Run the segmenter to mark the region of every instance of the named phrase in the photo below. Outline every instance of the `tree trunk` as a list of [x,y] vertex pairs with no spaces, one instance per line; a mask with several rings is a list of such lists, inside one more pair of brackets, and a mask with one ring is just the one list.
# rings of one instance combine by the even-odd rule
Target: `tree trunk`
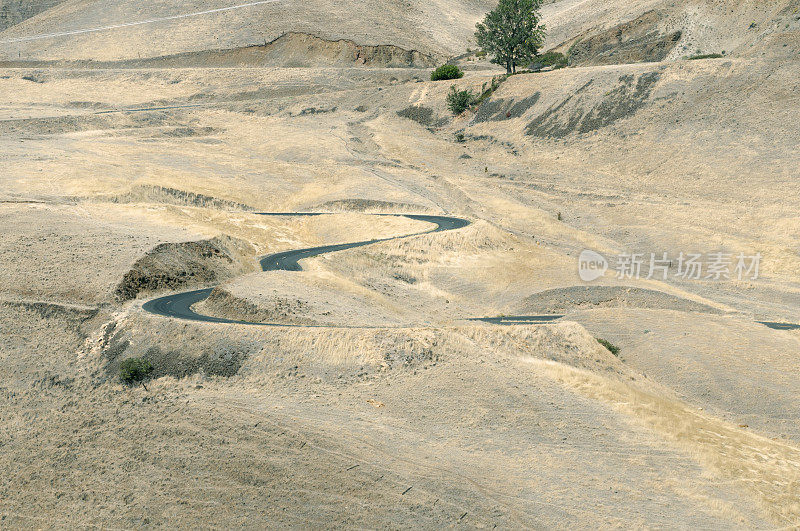
[[512,73],[512,69],[511,64],[509,61],[506,61],[507,74],[509,75]]
[[512,61],[512,71],[515,75],[516,73],[516,62],[514,61]]

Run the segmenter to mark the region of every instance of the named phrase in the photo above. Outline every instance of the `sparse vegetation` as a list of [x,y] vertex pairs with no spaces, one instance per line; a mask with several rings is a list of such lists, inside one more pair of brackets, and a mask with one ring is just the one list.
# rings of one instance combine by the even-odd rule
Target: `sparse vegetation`
[[476,101],[475,95],[469,89],[460,90],[454,85],[452,85],[450,91],[447,96],[447,108],[456,116],[460,115]]
[[600,338],[596,338],[599,343],[615,356],[618,356],[621,349],[610,342],[604,339]]
[[699,54],[691,56],[687,59],[692,60],[699,60],[706,59],[719,58],[723,58],[724,56],[723,54],[717,53],[713,53],[709,54]]
[[492,56],[492,62],[505,65],[508,74],[515,73],[517,65],[523,64],[533,59],[544,42],[545,34],[545,27],[540,21],[540,11],[543,0],[500,0],[497,7],[486,16],[483,22],[477,24],[475,34],[478,45]]
[[131,385],[143,382],[154,369],[148,360],[141,358],[128,358],[121,363],[119,376],[122,382]]
[[444,64],[435,69],[431,74],[431,81],[448,80],[459,79],[463,77],[464,73],[458,66],[450,64]]
[[486,83],[483,84],[480,96],[479,96],[475,102],[475,104],[479,106],[493,94],[508,77],[506,74],[501,76],[497,76],[492,78],[491,84],[487,87]]
[[534,71],[549,67],[553,67],[553,69],[559,69],[568,66],[569,61],[567,56],[559,52],[552,52],[552,51],[536,57],[530,67]]

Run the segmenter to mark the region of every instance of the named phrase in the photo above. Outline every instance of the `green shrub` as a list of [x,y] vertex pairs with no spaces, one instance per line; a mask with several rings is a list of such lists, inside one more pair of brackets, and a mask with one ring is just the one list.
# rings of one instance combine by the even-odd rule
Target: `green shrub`
[[620,352],[620,348],[614,345],[608,341],[604,339],[598,338],[596,338],[599,343],[615,356],[618,356],[619,352]]
[[500,86],[504,82],[508,79],[509,75],[500,75],[502,76],[493,77],[490,85],[487,89],[486,83],[483,84],[480,95],[474,103],[477,105],[480,105],[492,95]]
[[461,114],[475,102],[475,95],[469,90],[458,90],[455,85],[452,85],[449,93],[447,96],[447,108],[456,116]]
[[149,361],[142,358],[128,358],[123,361],[120,366],[120,379],[127,384],[132,384],[142,382],[153,370],[153,368]]
[[431,74],[431,81],[459,79],[463,77],[464,73],[458,66],[450,64],[445,64],[435,69]]
[[562,68],[568,66],[568,57],[561,53],[551,51],[535,58],[531,65],[532,70],[538,70],[549,67],[556,69]]

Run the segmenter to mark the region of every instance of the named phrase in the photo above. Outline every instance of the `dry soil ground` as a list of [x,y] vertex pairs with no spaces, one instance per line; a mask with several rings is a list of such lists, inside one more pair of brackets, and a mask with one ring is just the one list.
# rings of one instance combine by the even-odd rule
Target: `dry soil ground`
[[[250,18],[239,11],[72,37],[9,43],[20,37],[178,13],[174,6],[67,0],[0,33],[4,58],[67,63],[7,63],[0,71],[0,516],[0,527],[412,527],[562,527],[769,528],[800,525],[800,331],[769,329],[757,321],[797,322],[800,309],[800,174],[800,63],[797,46],[800,12],[790,2],[549,2],[544,9],[552,47],[579,49],[583,64],[561,70],[510,77],[480,108],[452,118],[444,106],[450,82],[430,83],[428,69],[380,67],[413,48],[432,59],[466,52],[471,26],[489,6],[477,1],[344,8],[317,3],[302,17],[290,1],[266,7]],[[578,254],[586,248],[606,254],[720,252],[763,255],[758,280],[616,279],[612,271],[589,285],[578,278]],[[306,260],[302,272],[258,272],[258,256],[289,249],[418,233],[430,225],[400,217],[374,217],[375,212],[450,214],[471,220],[466,228],[385,242]],[[303,326],[265,327],[180,321],[147,314],[140,306],[154,296],[215,284],[219,295],[197,305],[206,314]],[[279,49],[214,53],[215,68],[151,63],[72,63],[80,58],[107,61],[262,44],[288,31],[318,35]],[[146,389],[121,385],[119,363],[130,356],[148,357],[156,369]],[[533,313],[566,314],[558,323],[509,327],[477,323],[469,318]],[[478,91],[502,71],[470,56],[460,59],[468,74],[457,85]],[[314,217],[266,217],[257,212],[326,212]],[[724,58],[689,61],[683,56],[726,49]],[[185,12],[231,4],[186,1]],[[595,340],[603,337],[622,349],[615,356]],[[329,25],[329,12],[347,23]]]

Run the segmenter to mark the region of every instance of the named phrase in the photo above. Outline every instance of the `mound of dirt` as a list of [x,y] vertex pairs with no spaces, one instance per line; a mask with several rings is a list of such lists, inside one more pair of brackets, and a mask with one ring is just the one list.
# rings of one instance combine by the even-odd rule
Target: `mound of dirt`
[[[12,60],[0,61],[0,67],[43,68],[55,66],[68,66],[80,68],[218,68],[241,67],[336,67],[357,66],[391,68],[431,68],[447,59],[444,54],[430,54],[389,44],[373,45],[362,45],[348,39],[330,40],[310,34],[289,32],[261,45],[252,45],[227,49],[215,49],[180,53],[141,59],[129,59],[113,61],[75,60]],[[28,79],[32,81],[41,82],[36,79]]]
[[166,243],[159,245],[136,262],[130,270],[125,274],[115,290],[115,298],[119,301],[135,299],[140,292],[167,289],[173,290],[184,287],[204,284],[227,279],[255,268],[246,258],[254,255],[254,250],[245,242],[227,237],[217,237],[207,240],[178,243]]
[[412,105],[397,112],[398,116],[409,119],[429,128],[441,127],[447,124],[449,120],[438,116],[433,109],[420,105]]
[[227,340],[223,338],[207,338],[190,349],[173,347],[149,346],[143,352],[133,346],[131,330],[113,320],[105,324],[93,347],[101,354],[104,365],[105,376],[97,374],[100,378],[114,381],[118,378],[120,365],[126,359],[133,357],[141,357],[150,362],[153,368],[150,377],[155,379],[167,376],[175,378],[184,378],[199,373],[208,376],[230,377],[235,375],[250,355],[260,348],[252,342],[240,342]]
[[519,100],[499,98],[487,100],[478,110],[472,122],[477,123],[489,121],[499,121],[510,118],[519,118],[539,101],[541,94],[537,92],[530,96]]
[[314,320],[305,317],[307,303],[303,300],[280,297],[271,298],[265,305],[260,306],[246,300],[236,297],[224,289],[217,287],[211,293],[207,299],[198,305],[202,307],[201,312],[228,319],[257,323],[264,323],[277,322],[285,324],[317,324]]
[[[85,114],[61,116],[23,118],[0,121],[0,133],[11,135],[58,135],[79,132],[128,128],[133,129],[140,129],[164,126],[170,123],[171,117],[165,111],[148,113]],[[131,134],[131,130],[126,133]]]
[[699,312],[717,314],[724,313],[719,310],[710,306],[654,290],[631,287],[605,286],[575,286],[564,288],[559,288],[534,294],[523,300],[518,309],[519,314],[563,314],[571,311],[601,308],[630,308],[674,310],[688,312]]

